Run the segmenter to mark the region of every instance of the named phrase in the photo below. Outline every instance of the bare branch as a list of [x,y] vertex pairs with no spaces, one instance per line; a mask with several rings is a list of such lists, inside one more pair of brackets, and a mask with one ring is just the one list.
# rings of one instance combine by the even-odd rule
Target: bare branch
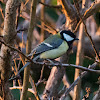
[[[83,20],[85,20],[92,15],[98,11],[99,11],[100,7],[100,1],[95,3],[93,2],[91,5],[93,6],[89,6],[91,7],[85,11],[84,10],[80,11],[82,12],[81,16],[82,15]],[[73,30],[74,34],[78,29],[79,26],[82,22],[81,18],[77,25],[74,31]]]
[[[98,53],[96,49],[93,41],[87,30],[85,23],[81,14],[80,13],[78,7],[77,9],[77,5],[80,5],[78,3],[74,2],[77,12],[84,25],[86,35],[87,35],[91,43],[95,53],[97,58],[98,58],[99,62],[100,60],[100,58]],[[74,1],[75,0],[73,0],[73,1]]]
[[93,72],[100,74],[100,70],[97,70],[89,69],[86,67],[81,66],[72,64],[65,64],[53,63],[54,64],[50,63],[39,62],[35,62],[34,60],[34,63],[42,65],[54,66],[63,67],[71,67],[79,69],[86,71]]
[[41,4],[45,6],[50,8],[54,8],[61,9],[63,7],[61,5],[57,6],[46,4],[42,2],[38,2]]
[[36,100],[40,100],[40,98],[37,91],[36,86],[34,82],[34,81],[30,75],[29,80],[31,85],[33,90],[34,90],[34,94],[36,98]]
[[[80,74],[81,76],[78,77],[70,86],[61,97],[60,100],[64,100],[64,99],[69,93],[77,84],[78,81],[82,78],[88,74],[89,73],[85,71]],[[99,63],[96,62],[94,63],[88,67],[90,68],[88,69],[94,69],[97,65]]]
[[[10,87],[10,90],[17,89],[21,90],[19,89],[21,89],[22,91],[23,87],[15,86],[14,87]],[[28,88],[28,91],[34,94],[34,90],[30,88]]]
[[28,57],[19,50],[12,46],[11,46],[0,40],[0,42],[14,51],[16,51],[22,55],[23,57],[28,58],[26,59],[33,63],[33,61]]
[[[0,91],[3,91],[1,92],[0,93],[0,95],[4,97],[2,98],[5,100],[12,100],[14,99],[9,89],[8,81],[11,69],[11,65],[10,67],[11,61],[11,56],[10,51],[12,50],[7,46],[3,45],[1,46],[0,57],[1,55],[0,60],[0,72],[1,72],[0,74],[1,78],[0,76],[2,83],[2,90],[0,87]],[[20,4],[20,0],[8,0],[6,4],[5,13],[4,23],[3,38],[5,41],[5,43],[9,43],[7,44],[12,45],[14,44],[14,38],[11,38],[15,35],[16,31],[16,27],[15,23],[16,15],[16,10],[19,4]]]

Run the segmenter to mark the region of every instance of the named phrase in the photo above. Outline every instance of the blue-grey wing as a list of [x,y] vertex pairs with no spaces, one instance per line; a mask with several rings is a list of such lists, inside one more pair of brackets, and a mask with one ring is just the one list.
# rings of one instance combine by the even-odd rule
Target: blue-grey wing
[[57,48],[62,44],[63,40],[60,38],[58,37],[57,39],[57,35],[53,35],[48,38],[34,49],[33,50],[28,56],[32,56],[34,52],[35,55],[37,55],[43,52]]

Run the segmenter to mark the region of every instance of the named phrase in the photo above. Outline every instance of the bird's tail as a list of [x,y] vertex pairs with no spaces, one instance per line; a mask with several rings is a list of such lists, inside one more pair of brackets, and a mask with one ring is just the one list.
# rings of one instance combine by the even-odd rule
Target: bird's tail
[[24,69],[26,67],[32,63],[30,62],[28,62],[19,70],[17,75],[19,75]]
[[[27,62],[18,72],[18,76],[24,69],[24,68],[31,64],[31,62]],[[34,58],[33,57],[33,61],[36,61],[39,57],[39,55]]]

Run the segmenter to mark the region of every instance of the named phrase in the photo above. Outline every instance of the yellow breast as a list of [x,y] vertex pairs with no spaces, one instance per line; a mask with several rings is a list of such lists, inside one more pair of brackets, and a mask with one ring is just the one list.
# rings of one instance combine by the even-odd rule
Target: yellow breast
[[64,41],[58,48],[44,52],[40,55],[40,58],[47,59],[54,59],[59,57],[65,53],[66,53],[69,47],[66,41]]

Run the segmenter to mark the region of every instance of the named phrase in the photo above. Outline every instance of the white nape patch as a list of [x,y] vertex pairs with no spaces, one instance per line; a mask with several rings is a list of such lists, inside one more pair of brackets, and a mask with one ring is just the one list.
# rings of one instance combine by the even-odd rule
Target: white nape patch
[[54,47],[48,43],[43,43],[49,47]]
[[64,39],[67,41],[71,41],[75,39],[69,35],[65,33],[63,33]]

